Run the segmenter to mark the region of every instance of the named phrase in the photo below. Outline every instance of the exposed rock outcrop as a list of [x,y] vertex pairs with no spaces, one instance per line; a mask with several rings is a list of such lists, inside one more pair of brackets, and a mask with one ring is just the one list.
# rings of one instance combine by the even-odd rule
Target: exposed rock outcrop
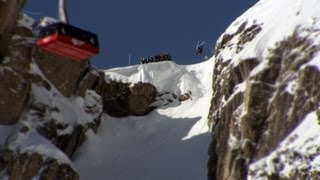
[[[22,130],[26,134],[32,132],[32,136],[41,137],[42,141],[37,141],[30,138],[26,141],[13,141],[14,147],[10,141],[5,146],[1,143],[0,150],[0,174],[8,177],[11,179],[31,179],[35,177],[40,177],[40,179],[79,179],[77,172],[73,169],[71,163],[67,162],[74,154],[85,140],[87,131],[91,130],[96,132],[100,123],[100,118],[102,114],[102,99],[96,92],[89,89],[98,89],[98,87],[94,88],[95,84],[85,84],[87,74],[99,74],[95,69],[91,68],[88,61],[82,62],[74,62],[39,50],[35,45],[35,39],[32,29],[33,23],[31,19],[25,15],[21,15],[19,21],[8,18],[8,14],[5,15],[6,20],[0,22],[5,24],[7,19],[12,23],[12,28],[10,23],[0,27],[6,38],[5,40],[0,38],[1,47],[8,46],[4,49],[0,48],[1,59],[0,64],[0,78],[2,86],[0,86],[0,125],[9,125],[16,124],[8,129],[22,124],[28,126]],[[66,162],[62,162],[54,157],[48,157],[47,150],[41,151],[43,143],[48,144],[50,148],[62,155]],[[12,5],[18,1],[5,1],[11,5],[7,7],[15,12],[19,13],[22,7]],[[27,135],[15,134],[13,130],[12,133],[7,135],[11,138],[18,136],[22,138]],[[27,148],[22,145],[29,143],[33,145]],[[3,5],[4,1],[0,1],[0,5]],[[39,148],[32,149],[31,147],[39,147]],[[11,29],[9,34],[8,29]],[[7,26],[9,27],[3,30]]]
[[76,61],[72,61],[63,57],[59,56],[37,49],[35,49],[35,53],[33,55],[35,62],[44,75],[64,96],[69,97],[75,94],[78,87],[78,83],[82,80],[86,73],[90,70],[90,66],[89,61],[78,62]]
[[12,38],[16,29],[16,24],[20,13],[22,9],[25,2],[24,0],[14,0],[10,1],[0,1],[0,76],[0,80],[2,85],[0,87],[0,116],[1,114],[0,124],[13,124],[17,122],[22,112],[27,100],[28,95],[28,91],[30,87],[30,83],[26,80],[30,77],[28,77],[29,64],[31,60],[30,55],[30,46],[22,39],[18,36]]
[[12,37],[14,34],[14,30],[16,27],[16,23],[19,15],[24,5],[25,1],[26,0],[12,0],[8,1],[0,1],[0,63],[4,55],[7,51],[7,48],[10,42]]
[[[8,139],[5,149],[2,150],[0,158],[0,171],[2,175],[2,178],[9,177],[7,178],[16,180],[23,179],[30,180],[37,177],[40,179],[71,179],[69,180],[79,179],[79,176],[72,166],[71,162],[68,159],[60,150],[55,147],[44,138],[36,132],[29,128],[31,127],[23,126],[18,133]],[[34,143],[37,142],[38,144]]]
[[128,83],[121,83],[113,81],[106,84],[103,91],[104,111],[110,115],[117,117],[121,117],[131,115],[141,116],[146,114],[153,110],[155,107],[150,105],[155,101],[158,94],[157,90],[152,84],[139,82],[132,85]]
[[[59,105],[59,103],[65,101],[64,97],[59,97],[63,98],[57,101],[53,98],[59,98],[58,96],[51,97],[50,95],[45,97],[57,106],[52,106],[51,104],[47,104],[37,97],[33,96],[34,101],[27,110],[29,112],[23,116],[24,120],[30,123],[38,132],[41,135],[49,140],[69,157],[71,158],[85,140],[86,138],[85,134],[88,130],[92,130],[96,133],[99,126],[101,120],[100,118],[102,114],[102,98],[93,91],[87,91],[86,95],[84,98],[84,102],[80,104],[74,103],[75,108],[62,109],[67,105]],[[67,117],[69,112],[71,114],[76,113],[77,115]],[[79,108],[83,108],[82,110]]]
[[29,74],[31,59],[31,44],[25,39],[19,36],[14,36],[12,40],[11,40],[7,49],[8,52],[0,64],[0,78],[1,82],[0,91],[0,116],[1,114],[0,124],[13,124],[17,122],[26,104],[28,97],[30,86],[30,74]]
[[183,94],[179,97],[179,101],[185,101],[189,99],[193,100],[192,99],[191,96],[192,92],[190,91],[188,92]]
[[[152,105],[158,94],[156,88],[148,83],[137,83],[133,84],[117,82],[106,83],[104,73],[98,71],[90,65],[89,61],[77,62],[40,50],[35,44],[33,29],[34,24],[33,20],[25,15],[20,15],[20,19],[16,21],[24,1],[20,2],[19,6],[15,7],[10,4],[19,2],[15,0],[6,2],[0,1],[0,7],[6,10],[0,12],[0,21],[5,11],[14,11],[12,18],[1,21],[0,35],[6,35],[0,37],[0,78],[2,86],[0,86],[0,125],[13,125],[18,127],[23,126],[18,133],[8,134],[6,145],[0,144],[0,175],[13,179],[32,179],[36,177],[43,179],[79,179],[77,172],[73,169],[70,160],[85,140],[87,131],[97,132],[100,123],[103,110],[111,115],[118,117],[132,115],[145,115],[156,107]],[[43,149],[43,143],[47,148],[53,151]],[[57,153],[58,157],[51,155]],[[5,2],[6,6],[2,6]]]
[[0,79],[2,86],[0,93],[1,98],[0,104],[0,108],[1,120],[0,124],[7,125],[16,123],[19,120],[20,116],[24,109],[27,99],[30,86],[30,85],[23,76],[21,76],[9,69],[2,69],[0,75]]
[[79,179],[78,173],[68,164],[63,164],[59,163],[56,159],[49,159],[51,158],[46,159],[41,155],[37,153],[27,153],[27,152],[20,154],[14,151],[10,150],[5,150],[0,158],[0,171],[4,171],[5,175],[11,179],[16,180],[23,179],[27,180],[31,180],[36,177],[38,177],[41,179],[53,179],[75,180]]
[[[276,149],[279,145],[304,119],[310,113],[319,110],[320,94],[318,90],[320,86],[320,70],[310,63],[316,56],[320,50],[320,45],[315,39],[319,40],[319,29],[311,27],[296,26],[295,30],[285,38],[281,39],[268,49],[265,56],[261,55],[263,50],[257,50],[249,54],[246,45],[252,47],[254,43],[256,49],[264,41],[260,39],[265,36],[258,34],[265,28],[263,23],[257,24],[256,19],[250,23],[238,20],[233,33],[223,35],[216,46],[216,61],[213,80],[213,95],[209,118],[212,129],[212,142],[209,152],[210,158],[208,162],[208,179],[212,180],[257,178],[262,177],[268,179],[301,179],[317,177],[317,171],[307,173],[302,170],[294,169],[285,176],[280,175],[281,167],[284,167],[280,159],[274,158],[274,169],[263,174],[261,165],[259,171],[261,176],[257,175],[258,168],[249,170],[249,165],[267,156]],[[300,154],[302,159],[307,158]],[[250,58],[242,58],[250,56]]]

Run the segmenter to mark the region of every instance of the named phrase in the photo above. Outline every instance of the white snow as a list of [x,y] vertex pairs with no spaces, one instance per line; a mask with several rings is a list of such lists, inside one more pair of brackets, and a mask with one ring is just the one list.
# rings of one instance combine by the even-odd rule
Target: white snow
[[1,150],[3,145],[7,142],[7,137],[8,137],[12,134],[14,134],[18,132],[21,126],[20,122],[19,124],[18,122],[17,124],[8,126],[2,125],[0,125],[0,150]]
[[41,27],[45,27],[52,24],[60,22],[60,21],[51,17],[45,16],[47,17],[42,18],[40,21],[40,25]]
[[20,27],[18,26],[23,27],[25,27],[31,30],[31,32],[34,28],[35,23],[36,25],[36,21],[31,17],[24,13],[22,13],[22,18],[18,20],[17,26]]
[[[126,82],[131,82],[133,83],[141,81],[150,83],[156,86],[157,90],[160,92],[171,92],[179,96],[180,95],[189,91],[191,91],[194,98],[202,97],[204,92],[208,89],[207,84],[211,84],[211,79],[208,78],[208,72],[202,72],[207,65],[211,69],[210,65],[212,60],[210,61],[205,61],[201,67],[198,65],[192,65],[186,66],[182,65],[178,65],[173,62],[162,62],[146,64],[139,65],[126,67],[122,68],[117,68],[105,71],[107,81],[113,80],[117,81]],[[205,81],[203,83],[200,81]]]
[[[237,64],[242,60],[253,57],[258,57],[258,59],[266,59],[269,53],[269,49],[274,47],[276,43],[293,34],[297,27],[309,29],[307,28],[312,27],[318,32],[310,35],[310,32],[301,33],[301,35],[308,35],[311,39],[315,37],[319,38],[319,33],[320,26],[319,19],[320,9],[315,7],[320,7],[320,1],[316,0],[283,0],[279,1],[273,0],[260,0],[257,4],[248,10],[234,21],[226,30],[224,34],[231,34],[235,33],[243,22],[247,22],[246,28],[247,28],[254,24],[262,26],[262,29],[253,40],[249,42],[251,44],[246,45],[242,51],[236,54],[236,45],[239,40],[239,35],[235,36],[228,44],[228,45],[220,54],[225,61],[232,60],[232,64]],[[260,63],[259,68],[260,70],[268,64]],[[222,41],[222,35],[218,41]],[[314,42],[319,44],[319,40]]]
[[[33,95],[29,98],[32,98],[35,104],[39,104],[46,105],[49,107],[57,107],[58,111],[45,112],[47,113],[45,117],[47,119],[53,119],[58,121],[64,124],[74,125],[75,124],[85,124],[89,122],[92,122],[99,112],[97,112],[94,114],[88,114],[85,110],[87,106],[91,104],[95,100],[97,105],[96,109],[101,112],[102,110],[102,105],[101,98],[95,92],[91,91],[87,91],[85,99],[79,97],[75,97],[67,98],[62,95],[51,85],[52,89],[49,91],[45,90],[44,87],[33,84],[31,90]],[[32,113],[28,114],[26,118],[30,120],[38,121],[37,118],[33,117]]]
[[319,72],[320,70],[320,54],[316,54],[318,55],[314,57],[313,60],[308,63],[308,65],[314,66],[318,68]]
[[297,88],[297,84],[296,83],[298,82],[294,81],[290,81],[287,86],[286,89],[287,92],[293,95],[294,95]]
[[104,114],[101,126],[97,135],[91,132],[88,133],[89,137],[75,159],[74,164],[83,179],[97,179],[95,180],[110,179],[118,180],[127,179],[134,179],[141,180],[145,179],[162,180],[190,179],[191,180],[206,179],[207,174],[206,165],[208,158],[207,152],[211,141],[211,137],[207,123],[207,117],[210,105],[212,94],[212,86],[213,58],[202,63],[193,65],[186,66],[178,65],[173,62],[165,62],[139,65],[113,69],[105,71],[107,80],[115,80],[125,82],[149,82],[156,86],[158,92],[173,92],[178,95],[180,95],[188,90],[192,91],[192,100],[188,100],[177,104],[172,104],[160,107],[144,117],[136,117],[132,116],[124,118],[114,118]]

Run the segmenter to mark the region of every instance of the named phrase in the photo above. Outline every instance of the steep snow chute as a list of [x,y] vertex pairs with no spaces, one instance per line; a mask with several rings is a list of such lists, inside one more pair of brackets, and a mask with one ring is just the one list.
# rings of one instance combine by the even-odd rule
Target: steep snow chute
[[50,18],[46,18],[41,22],[39,36],[37,42],[38,47],[45,50],[62,56],[76,61],[84,61],[93,56],[99,53],[99,45],[97,35],[88,31],[75,27],[67,23],[67,19],[65,9],[65,0],[59,0],[59,7],[60,21]]

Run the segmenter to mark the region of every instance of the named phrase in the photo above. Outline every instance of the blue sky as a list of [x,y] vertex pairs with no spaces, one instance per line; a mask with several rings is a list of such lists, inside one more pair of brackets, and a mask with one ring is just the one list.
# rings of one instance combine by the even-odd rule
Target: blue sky
[[[210,55],[218,38],[230,24],[240,15],[257,2],[257,0],[225,0],[221,1],[215,0],[136,0],[94,0],[90,1],[84,0],[67,0],[68,5],[69,23],[76,26],[98,34],[100,45],[100,54],[91,59],[92,64],[101,69],[106,69],[125,66],[129,64],[129,54],[131,54],[131,64],[137,64],[142,56],[149,57],[164,52],[168,52],[176,63],[181,64],[191,64],[203,61],[204,57]],[[58,0],[27,0],[24,11],[36,19],[46,16],[57,18],[57,12]],[[209,42],[204,45],[204,52],[202,56],[195,55],[195,48],[198,41],[204,41]]]

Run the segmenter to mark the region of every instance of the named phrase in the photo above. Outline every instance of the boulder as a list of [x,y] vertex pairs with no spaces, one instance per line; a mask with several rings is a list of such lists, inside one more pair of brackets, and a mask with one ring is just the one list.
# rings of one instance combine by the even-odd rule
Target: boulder
[[139,82],[132,85],[128,83],[124,83],[112,81],[106,84],[103,92],[104,110],[107,113],[112,116],[118,117],[122,117],[131,115],[140,116],[145,115],[153,110],[156,107],[150,105],[155,101],[158,94],[157,90],[152,84]]
[[37,48],[35,48],[33,56],[36,63],[43,74],[65,97],[69,97],[76,93],[79,84],[88,71],[90,67],[89,61],[84,61],[80,62],[68,59],[58,55],[43,51]]
[[191,99],[192,101],[191,95],[191,91],[188,92],[183,94],[177,99],[180,101],[185,101],[189,99]]

